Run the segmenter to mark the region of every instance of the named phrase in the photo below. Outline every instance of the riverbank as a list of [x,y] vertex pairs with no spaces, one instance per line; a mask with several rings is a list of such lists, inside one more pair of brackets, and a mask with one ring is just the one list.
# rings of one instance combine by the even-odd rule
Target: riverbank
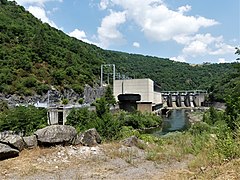
[[145,146],[127,146],[120,142],[116,141],[108,143],[104,143],[95,147],[85,147],[80,145],[76,146],[57,146],[49,148],[36,148],[22,151],[19,157],[2,161],[0,161],[0,179],[4,180],[19,179],[25,179],[32,180],[39,179],[43,180],[54,179],[62,180],[87,179],[123,179],[127,180],[138,179],[151,179],[155,180],[162,179],[170,180],[183,179],[239,179],[240,173],[240,159],[236,159],[219,163],[216,160],[210,163],[208,158],[205,154],[206,152],[202,146],[203,150],[196,156],[191,149],[196,149],[194,137],[188,134],[178,133],[174,135],[165,137],[162,139],[158,139],[156,143],[146,142]]
[[190,111],[186,112],[187,117],[190,124],[191,125],[195,124],[195,123],[203,121],[203,117],[204,111],[202,110],[196,110],[198,111],[194,110],[196,111]]

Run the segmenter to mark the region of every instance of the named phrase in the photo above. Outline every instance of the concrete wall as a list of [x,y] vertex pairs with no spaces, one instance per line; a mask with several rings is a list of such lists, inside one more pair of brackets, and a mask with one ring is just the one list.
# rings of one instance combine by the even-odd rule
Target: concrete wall
[[162,98],[162,94],[158,92],[154,92],[154,98],[153,103],[156,104],[162,104],[163,102]]
[[152,104],[146,103],[147,104],[143,103],[139,103],[138,105],[137,103],[137,110],[143,112],[152,112]]
[[162,103],[162,98],[161,93],[155,92],[154,91],[154,82],[150,79],[129,79],[125,80],[115,80],[114,83],[113,92],[114,90],[114,95],[117,101],[118,101],[117,96],[120,94],[140,94],[141,96],[141,101],[139,102],[151,102],[154,104],[158,104]]

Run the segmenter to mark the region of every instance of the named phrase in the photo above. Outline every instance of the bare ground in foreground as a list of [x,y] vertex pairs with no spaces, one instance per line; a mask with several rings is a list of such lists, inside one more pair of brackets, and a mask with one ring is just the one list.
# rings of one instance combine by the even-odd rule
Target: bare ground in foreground
[[[215,167],[215,172],[222,172],[219,177],[217,174],[211,175],[212,171],[204,170],[205,172],[200,171],[198,172],[191,172],[188,168],[188,163],[195,157],[190,157],[179,162],[177,161],[157,163],[152,161],[147,160],[147,152],[134,146],[135,147],[126,147],[116,143],[111,143],[107,144],[103,144],[96,147],[72,146],[68,146],[64,147],[60,146],[49,148],[37,148],[30,150],[26,150],[22,151],[19,157],[2,161],[0,161],[0,180],[15,179],[48,179],[46,180],[55,179],[64,179],[68,180],[83,179],[157,179],[205,179],[206,176],[198,173],[203,173],[210,174],[210,177],[216,177],[213,179],[236,179],[240,177],[238,173],[240,169],[235,169],[230,166],[230,167],[231,171],[226,172],[223,166],[229,166],[228,164],[220,167]],[[236,160],[237,166],[240,165],[240,160]]]

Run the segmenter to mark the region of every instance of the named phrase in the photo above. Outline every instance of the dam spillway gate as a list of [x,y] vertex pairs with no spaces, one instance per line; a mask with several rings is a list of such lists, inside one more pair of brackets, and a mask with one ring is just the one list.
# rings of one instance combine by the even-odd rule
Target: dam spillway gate
[[164,106],[173,107],[198,107],[203,106],[204,103],[206,99],[207,91],[205,90],[189,90],[187,91],[162,91],[163,102]]

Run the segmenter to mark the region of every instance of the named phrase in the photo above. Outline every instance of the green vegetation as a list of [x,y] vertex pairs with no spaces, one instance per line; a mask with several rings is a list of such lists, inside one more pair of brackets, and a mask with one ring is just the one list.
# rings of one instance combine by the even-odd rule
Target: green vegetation
[[67,105],[69,102],[69,100],[65,98],[63,99],[62,100],[62,104]]
[[[192,66],[186,63],[175,62],[168,59],[118,52],[104,50],[93,45],[91,45],[70,37],[61,31],[51,27],[47,24],[41,22],[23,8],[12,1],[0,0],[0,93],[12,94],[15,93],[27,96],[37,93],[39,94],[46,93],[48,89],[52,86],[59,90],[72,88],[76,92],[80,94],[83,93],[85,84],[92,85],[99,82],[100,69],[100,65],[104,63],[116,64],[117,72],[131,77],[140,78],[150,78],[160,84],[163,90],[177,90],[200,89],[206,89],[213,92],[215,86],[220,88],[218,95],[220,95],[213,98],[222,100],[220,81],[227,82],[228,78],[223,78],[227,75],[234,70],[231,64],[208,64]],[[228,90],[228,85],[223,87]]]
[[106,91],[102,98],[96,100],[94,104],[96,108],[96,112],[90,111],[86,108],[76,109],[72,110],[67,118],[67,122],[66,124],[74,126],[78,131],[86,130],[92,128],[96,128],[100,135],[107,140],[122,139],[120,138],[126,137],[127,134],[140,134],[137,130],[156,126],[161,125],[162,119],[158,116],[154,115],[150,113],[144,113],[138,112],[130,113],[122,111],[115,113],[110,112],[110,106],[115,104],[115,100],[113,96],[111,88],[109,86]]
[[[238,161],[240,157],[240,100],[239,102],[240,97],[239,84],[240,70],[238,62],[235,66],[238,74],[233,80],[236,86],[227,89],[232,92],[226,99],[226,111],[221,110],[217,110],[212,107],[203,115],[203,122],[196,122],[187,132],[171,134],[157,139],[153,136],[139,136],[145,141],[152,143],[151,146],[145,147],[145,150],[148,151],[148,159],[158,162],[167,161],[172,161],[174,160],[181,161],[186,158],[188,158],[190,154],[194,155],[191,162],[188,164],[189,168],[192,172],[180,174],[179,178],[187,179],[194,176],[194,178],[201,179],[214,179],[220,173],[213,167],[222,166],[229,166],[231,163],[231,168],[235,168],[239,166]],[[204,174],[205,169],[208,169],[208,173]],[[199,173],[199,168],[203,172]],[[231,75],[236,74],[234,71]]]
[[81,97],[78,101],[79,104],[83,104],[84,103],[84,99],[82,98]]
[[106,89],[106,91],[104,97],[109,105],[115,105],[116,103],[115,97],[114,97],[112,88],[109,84]]
[[87,84],[92,85],[95,81],[100,72],[99,65],[103,63],[103,58],[98,54],[101,54],[102,50],[96,46],[87,44],[74,38],[69,37],[61,31],[51,27],[47,24],[40,21],[22,7],[15,4],[15,2],[1,0],[0,3],[0,91],[8,94],[15,93],[22,95],[29,95],[46,93],[49,88],[49,85],[53,85],[60,90],[71,88],[78,93],[82,93],[84,85]]
[[74,126],[79,132],[85,130],[92,128],[95,128],[104,139],[109,140],[120,139],[125,137],[130,134],[135,135],[139,134],[138,129],[142,129],[151,127],[161,125],[161,118],[155,115],[148,113],[142,114],[144,113],[137,112],[133,113],[129,113],[122,111],[113,114],[109,110],[109,105],[104,97],[98,100],[94,103],[96,107],[96,112],[87,110],[89,108],[73,109],[68,116],[66,124]]
[[11,109],[6,109],[2,112],[0,112],[0,132],[7,131],[11,130],[17,133],[23,133],[23,135],[30,135],[38,129],[45,127],[47,124],[47,110],[45,109],[40,108],[36,108],[32,106],[27,107],[21,106]]
[[157,82],[161,86],[162,90],[181,90],[204,89],[209,90],[210,92],[214,90],[215,85],[221,82],[225,76],[233,71],[233,64],[212,64],[194,65],[190,65],[186,63],[177,62],[155,57],[124,53],[120,52],[105,51],[107,57],[106,60],[108,63],[112,63],[116,64],[117,71],[126,75],[132,78],[148,78],[152,79]]

